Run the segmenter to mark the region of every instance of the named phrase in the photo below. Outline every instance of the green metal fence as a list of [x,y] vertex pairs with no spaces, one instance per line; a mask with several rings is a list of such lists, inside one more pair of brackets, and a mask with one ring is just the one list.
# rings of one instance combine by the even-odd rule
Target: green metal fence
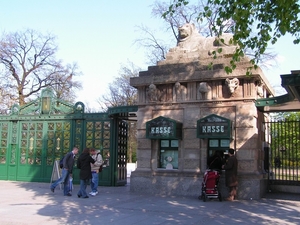
[[269,157],[269,183],[271,184],[300,185],[300,121],[295,120],[291,121],[282,120],[278,120],[266,123],[265,124],[269,129],[270,144],[270,148],[268,148],[269,153],[267,157]]

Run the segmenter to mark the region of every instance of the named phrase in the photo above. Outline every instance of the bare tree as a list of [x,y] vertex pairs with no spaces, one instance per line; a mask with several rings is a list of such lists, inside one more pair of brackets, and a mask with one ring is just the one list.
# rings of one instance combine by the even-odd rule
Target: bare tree
[[[109,84],[109,92],[101,96],[98,100],[98,102],[103,111],[106,111],[108,107],[125,106],[133,105],[136,103],[137,95],[137,90],[130,85],[130,78],[138,76],[141,69],[136,66],[131,62],[127,62],[126,66],[121,64],[119,72],[119,77],[116,77],[114,81]],[[127,158],[130,163],[136,160],[137,136],[136,137],[137,132],[136,121],[128,121],[128,146]]]
[[82,86],[81,82],[74,80],[73,74],[75,74],[79,75],[78,71],[78,67],[76,63],[72,63],[74,64],[68,64],[64,67],[66,68],[65,72],[60,73],[56,75],[56,79],[57,83],[52,85],[51,87],[53,90],[57,98],[62,99],[66,101],[73,102],[75,102],[76,98],[76,95],[75,90],[79,90],[83,87]]
[[138,76],[140,69],[131,62],[128,62],[127,65],[121,65],[119,72],[119,77],[116,77],[114,81],[108,85],[109,92],[108,93],[103,95],[97,100],[103,110],[105,110],[109,107],[122,106],[130,105],[134,105],[136,101],[137,95],[137,90],[131,86],[130,85],[130,77],[134,77]]
[[21,106],[25,104],[34,96],[40,93],[41,89],[48,87],[53,89],[56,93],[58,97],[67,99],[74,98],[74,93],[70,90],[81,88],[81,84],[73,80],[73,78],[81,73],[77,71],[77,66],[76,64],[64,66],[62,61],[55,58],[57,47],[54,36],[50,34],[44,35],[36,31],[28,29],[23,32],[4,33],[0,41],[0,64],[3,69],[0,75],[1,79],[0,84],[0,89],[6,92],[6,96],[4,96],[10,100],[10,102],[17,103]]
[[147,49],[146,54],[147,61],[146,62],[147,64],[154,65],[159,61],[166,59],[166,55],[169,49],[169,44],[165,43],[162,39],[158,39],[158,36],[156,32],[152,30],[148,27],[144,25],[140,25],[142,26],[137,26],[138,31],[142,34],[142,37],[135,40],[134,43],[138,45],[140,47]]
[[[190,4],[184,7],[182,6],[178,6],[175,11],[171,14],[165,14],[165,13],[169,8],[169,3],[160,1],[155,1],[155,2],[152,6],[152,16],[157,17],[155,18],[163,18],[163,19],[165,23],[165,31],[168,32],[172,31],[171,32],[176,41],[178,41],[178,28],[184,24],[187,23],[194,23],[199,32],[203,33],[204,28],[206,31],[207,27],[206,24],[200,23],[199,24],[198,17],[199,11],[203,11],[204,6],[203,1],[205,1],[206,0],[203,0],[199,1],[195,4]],[[164,16],[162,17],[162,15],[166,15]]]

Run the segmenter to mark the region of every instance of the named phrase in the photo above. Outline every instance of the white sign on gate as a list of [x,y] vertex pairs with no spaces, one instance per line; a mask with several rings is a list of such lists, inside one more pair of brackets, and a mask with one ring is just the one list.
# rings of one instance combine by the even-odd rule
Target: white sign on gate
[[[61,171],[59,167],[59,160],[56,160],[54,163],[51,177],[50,184],[51,185],[53,181],[54,181],[60,178],[61,176]],[[61,190],[61,182],[59,185],[59,186]]]

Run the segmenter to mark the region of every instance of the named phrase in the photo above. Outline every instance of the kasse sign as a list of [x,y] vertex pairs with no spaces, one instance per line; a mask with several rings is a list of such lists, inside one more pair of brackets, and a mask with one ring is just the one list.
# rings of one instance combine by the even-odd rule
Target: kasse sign
[[197,121],[197,137],[200,138],[230,138],[231,136],[231,123],[228,119],[212,114]]
[[146,137],[150,139],[181,139],[181,134],[182,124],[174,120],[164,117],[160,116],[150,121],[146,122]]

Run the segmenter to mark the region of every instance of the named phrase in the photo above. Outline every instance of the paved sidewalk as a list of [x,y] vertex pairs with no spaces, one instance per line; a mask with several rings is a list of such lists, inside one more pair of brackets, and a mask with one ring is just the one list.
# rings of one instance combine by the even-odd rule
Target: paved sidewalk
[[205,202],[198,200],[196,195],[194,198],[188,197],[177,197],[155,196],[132,193],[129,190],[129,185],[120,187],[99,187],[100,193],[95,197],[91,197],[87,199],[82,199],[77,197],[78,184],[74,186],[73,196],[69,197],[62,196],[62,191],[57,188],[53,194],[49,188],[49,184],[43,183],[13,182],[9,181],[0,181],[1,190],[0,209],[0,225],[41,225],[70,224],[79,225],[118,224],[123,225],[178,224],[182,225],[201,224],[209,225],[228,224],[278,224],[282,225],[287,224],[300,224],[300,194],[279,194],[271,193],[261,200],[240,200],[232,202],[213,200]]

